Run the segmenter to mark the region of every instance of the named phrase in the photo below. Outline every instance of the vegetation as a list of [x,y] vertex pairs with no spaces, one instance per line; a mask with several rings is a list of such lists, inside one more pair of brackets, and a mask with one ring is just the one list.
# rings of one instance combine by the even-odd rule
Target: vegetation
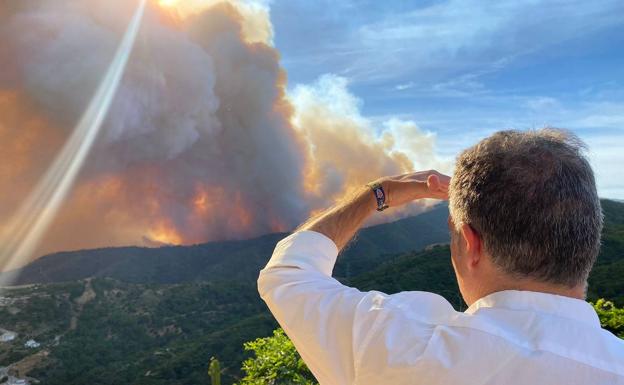
[[221,385],[221,368],[220,363],[216,358],[212,357],[210,361],[209,367],[208,370],[208,374],[211,380],[211,385]]
[[79,310],[75,302],[70,304],[71,310],[65,317],[71,317],[72,311],[77,316],[75,329],[67,329],[56,347],[52,340],[37,336],[51,352],[49,360],[30,374],[48,384],[118,384],[122,383],[143,384],[210,384],[208,358],[217,355],[221,358],[222,383],[230,384],[239,377],[240,364],[246,357],[240,346],[259,334],[268,334],[276,325],[258,298],[254,284],[218,283],[203,282],[174,285],[153,285],[131,284],[109,279],[93,279],[91,283],[96,296]]
[[243,369],[246,375],[238,385],[311,385],[317,382],[297,352],[293,344],[287,337],[282,329],[278,328],[273,332],[273,336],[264,338],[259,338],[255,340],[244,344],[244,349],[254,353],[254,357],[248,359],[243,362]]
[[590,276],[589,281],[588,299],[595,301],[599,298],[608,298],[620,307],[624,306],[624,203],[607,200],[602,200],[602,205],[605,216],[601,251],[596,264]]
[[602,299],[600,299],[593,305],[600,319],[601,325],[604,329],[608,330],[620,338],[624,339],[624,308],[617,308],[612,302]]
[[360,275],[347,282],[352,286],[356,287],[362,291],[377,290],[390,294],[406,291],[430,291],[442,295],[458,310],[465,310],[466,306],[461,297],[450,260],[450,249],[446,244],[429,248],[423,251],[412,252],[388,258],[388,260],[369,272]]

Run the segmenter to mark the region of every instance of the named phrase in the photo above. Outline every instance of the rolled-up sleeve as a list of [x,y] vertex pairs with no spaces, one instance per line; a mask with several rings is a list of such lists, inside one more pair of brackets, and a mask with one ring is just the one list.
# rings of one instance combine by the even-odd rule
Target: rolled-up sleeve
[[279,323],[290,338],[306,363],[321,384],[351,384],[355,376],[354,343],[359,337],[354,336],[354,321],[360,308],[370,309],[376,297],[384,294],[374,292],[364,293],[344,285],[330,277],[338,254],[337,246],[327,237],[311,230],[292,234],[278,243],[269,264],[260,272],[258,287],[260,294]]

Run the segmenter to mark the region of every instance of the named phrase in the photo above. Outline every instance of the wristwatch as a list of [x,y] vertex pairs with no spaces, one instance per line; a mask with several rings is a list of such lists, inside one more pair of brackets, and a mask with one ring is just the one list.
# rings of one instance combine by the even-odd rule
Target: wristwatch
[[377,182],[371,182],[373,183],[368,183],[367,186],[372,189],[374,195],[377,202],[377,211],[382,211],[388,208],[389,207],[386,203],[386,195],[381,184]]

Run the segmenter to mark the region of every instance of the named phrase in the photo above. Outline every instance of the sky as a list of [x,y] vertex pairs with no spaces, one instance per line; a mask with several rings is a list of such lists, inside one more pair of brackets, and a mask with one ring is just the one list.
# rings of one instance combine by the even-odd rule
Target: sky
[[358,100],[360,112],[372,122],[396,118],[415,122],[420,129],[433,135],[439,156],[452,160],[461,149],[500,129],[526,129],[550,126],[570,129],[588,144],[590,158],[596,174],[599,192],[602,197],[624,199],[624,48],[624,2],[618,0],[593,2],[583,1],[378,1],[276,0],[269,3],[274,32],[274,43],[281,55],[281,64],[287,70],[289,90],[293,90],[302,84],[317,84],[324,76],[341,77]]

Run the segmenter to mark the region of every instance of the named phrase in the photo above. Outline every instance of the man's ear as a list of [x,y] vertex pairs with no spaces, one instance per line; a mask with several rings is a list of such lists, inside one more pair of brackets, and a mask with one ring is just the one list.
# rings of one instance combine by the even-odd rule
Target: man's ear
[[480,236],[478,232],[472,228],[469,224],[461,224],[460,232],[466,244],[466,256],[469,257],[470,262],[470,266],[474,266],[478,264],[481,256],[482,245],[482,241]]

